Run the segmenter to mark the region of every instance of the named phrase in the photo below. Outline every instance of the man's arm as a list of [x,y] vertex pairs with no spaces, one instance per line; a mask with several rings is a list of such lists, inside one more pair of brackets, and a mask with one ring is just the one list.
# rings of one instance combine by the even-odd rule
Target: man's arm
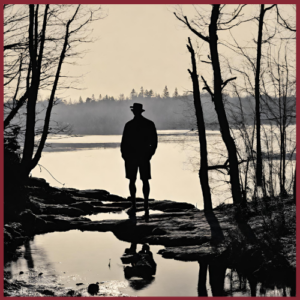
[[122,158],[125,159],[127,150],[128,146],[127,148],[128,138],[128,132],[127,125],[126,123],[123,131],[123,133],[121,142],[121,146],[120,149],[122,154]]
[[151,134],[150,146],[151,150],[151,156],[153,156],[156,150],[158,141],[156,128],[154,123],[152,123]]

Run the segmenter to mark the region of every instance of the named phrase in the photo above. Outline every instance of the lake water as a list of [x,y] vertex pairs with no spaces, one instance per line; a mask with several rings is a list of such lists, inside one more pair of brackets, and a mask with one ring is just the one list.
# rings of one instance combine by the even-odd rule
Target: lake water
[[[79,189],[105,189],[111,193],[125,197],[129,197],[128,181],[125,177],[125,173],[124,162],[121,156],[120,149],[121,136],[115,135],[113,136],[107,135],[101,136],[88,136],[54,139],[49,140],[53,147],[46,149],[39,163],[42,167],[37,166],[32,172],[33,176],[45,178],[52,186],[63,187],[73,187]],[[159,141],[157,150],[151,161],[151,172],[152,178],[150,182],[150,197],[159,200],[171,200],[191,203],[201,209],[203,208],[202,194],[198,174],[198,166],[199,160],[197,136],[184,131],[175,130],[177,131],[159,131]],[[222,145],[221,137],[219,133],[211,130],[208,134],[209,147],[212,153],[217,148],[216,144]],[[216,206],[222,202],[228,201],[225,196],[216,194],[213,198],[213,205]],[[142,185],[139,179],[137,181],[137,196],[142,198]],[[43,168],[44,166],[53,176],[53,177]],[[53,178],[54,176],[60,183]]]
[[[183,262],[170,259],[165,259],[157,253],[163,246],[150,246],[157,267],[155,276],[149,280],[141,280],[141,278],[133,277],[129,280],[125,279],[124,266],[120,258],[124,252],[125,248],[129,248],[130,244],[119,240],[110,232],[82,232],[78,230],[72,230],[65,232],[57,232],[38,235],[19,249],[19,257],[15,260],[5,264],[4,270],[9,278],[23,280],[29,284],[54,285],[76,290],[86,288],[91,283],[100,282],[100,293],[108,286],[124,294],[135,296],[198,296],[199,264],[195,262]],[[224,284],[225,293],[230,296],[250,296],[250,290],[248,282],[242,284],[243,288],[239,288],[240,284],[237,274],[227,268]],[[257,289],[257,296],[275,296],[290,295],[290,288],[276,288],[264,290],[259,283]],[[208,296],[213,296],[209,281],[209,271],[207,271],[206,290]],[[137,245],[137,252],[143,246]],[[36,275],[42,273],[41,277]]]
[[[153,280],[146,282],[136,278],[132,280],[125,280],[123,267],[120,258],[129,244],[119,240],[111,233],[83,232],[76,230],[65,232],[55,232],[37,236],[20,249],[20,257],[15,261],[5,264],[5,270],[12,278],[29,280],[37,277],[31,276],[33,272],[45,274],[38,280],[51,280],[55,283],[74,289],[84,287],[93,282],[116,282],[119,289],[122,293],[139,296],[198,296],[198,288],[199,266],[198,262],[183,262],[161,258],[157,253],[163,246],[150,246],[157,265],[157,271]],[[121,156],[119,147],[121,136],[106,136],[61,137],[47,141],[52,144],[43,154],[38,166],[32,172],[33,176],[42,177],[53,186],[83,189],[103,189],[115,194],[125,197],[129,197],[128,181],[125,177],[124,162]],[[198,176],[199,160],[199,152],[198,137],[186,131],[160,131],[158,148],[151,162],[152,174],[150,198],[158,200],[171,200],[191,203],[201,209],[203,208],[202,195]],[[208,131],[207,139],[210,159],[216,163],[228,159],[219,131]],[[218,177],[213,177],[210,182],[213,189],[213,206],[231,201],[228,184],[218,180]],[[119,214],[100,214],[88,217],[92,220],[111,219],[124,219],[127,215],[123,212]],[[250,296],[249,285],[247,290],[234,292],[234,296]],[[277,289],[267,292],[268,296],[282,296],[282,291]],[[142,188],[141,181],[137,179],[137,196],[142,198]],[[230,291],[229,270],[225,279],[225,289]],[[206,287],[208,295],[212,296],[209,281],[208,275]],[[84,283],[79,287],[75,283]],[[138,252],[142,245],[138,245]]]
[[[82,189],[103,189],[107,191],[127,198],[129,194],[128,181],[125,177],[124,161],[121,156],[120,149],[121,135],[93,135],[92,136],[70,137],[63,137],[48,140],[50,147],[46,148],[39,163],[42,166],[37,166],[32,172],[33,176],[45,178],[52,186]],[[151,161],[150,198],[158,200],[170,200],[190,203],[203,210],[203,199],[198,175],[199,167],[199,145],[198,136],[193,132],[185,130],[165,130],[158,132],[159,136],[158,147]],[[213,208],[222,203],[232,203],[228,174],[221,169],[222,173],[210,170],[209,175],[212,195]],[[219,131],[213,131],[207,130],[207,141],[209,165],[224,164],[227,159],[227,152]],[[290,186],[295,164],[295,126],[288,126],[287,145],[287,186]],[[278,157],[279,149],[277,140],[274,136],[273,141],[273,167],[279,169]],[[243,156],[243,145],[237,131],[233,131],[237,137],[235,141],[241,150],[239,154]],[[137,197],[143,197],[141,181],[137,179]],[[248,176],[248,187],[251,187],[251,177],[253,182],[255,174],[252,170]],[[264,137],[262,137],[262,151],[266,151],[266,145]],[[276,133],[275,129],[264,126],[264,132],[271,131]],[[268,165],[267,160],[264,166],[268,175]],[[292,160],[288,162],[288,157],[292,152]],[[278,176],[274,175],[273,180],[278,182]],[[244,169],[246,163],[239,166]],[[279,190],[279,182],[275,188]],[[280,172],[275,170],[274,174]],[[253,131],[250,126],[249,131]]]

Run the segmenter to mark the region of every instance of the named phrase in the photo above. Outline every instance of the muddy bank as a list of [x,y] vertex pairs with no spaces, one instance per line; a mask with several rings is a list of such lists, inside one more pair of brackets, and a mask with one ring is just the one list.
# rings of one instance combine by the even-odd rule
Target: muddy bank
[[[148,223],[142,216],[135,219],[91,221],[88,216],[100,213],[118,213],[129,207],[131,203],[129,199],[123,198],[103,190],[92,190],[60,189],[50,187],[43,179],[31,178],[26,187],[29,199],[25,212],[21,212],[18,219],[5,224],[4,233],[5,261],[12,259],[15,254],[15,249],[36,234],[77,229],[83,231],[98,231],[102,232],[111,231],[118,239],[128,242],[141,244],[146,243],[166,246],[160,253],[164,258],[175,259],[185,261],[198,261],[204,268],[217,269],[217,273],[222,273],[222,269],[230,268],[237,269],[254,284],[265,279],[267,273],[270,280],[278,285],[283,283],[293,289],[296,263],[295,230],[295,207],[292,197],[282,198],[285,223],[284,231],[278,233],[278,237],[275,241],[273,236],[266,236],[272,229],[277,230],[282,214],[278,213],[278,203],[273,199],[268,200],[268,214],[258,213],[265,209],[261,203],[255,204],[249,203],[247,211],[243,215],[245,221],[236,222],[234,206],[230,205],[222,205],[209,214],[196,209],[192,204],[175,202],[167,200],[159,201],[151,199],[149,203],[150,209],[159,213],[151,213]],[[56,290],[51,290],[51,286],[33,286],[23,282],[18,282],[5,279],[5,291],[8,296],[19,286],[28,289],[29,295],[42,295],[41,291],[46,290],[51,291],[57,296],[67,295],[68,291],[60,287]],[[143,210],[143,199],[137,199],[137,210]],[[86,286],[80,293],[85,297]],[[123,295],[116,289],[114,295]]]

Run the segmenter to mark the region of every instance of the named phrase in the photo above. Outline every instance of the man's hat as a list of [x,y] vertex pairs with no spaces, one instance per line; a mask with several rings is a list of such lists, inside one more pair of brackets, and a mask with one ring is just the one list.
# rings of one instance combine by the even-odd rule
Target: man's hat
[[142,112],[146,110],[143,109],[143,105],[139,103],[134,103],[133,106],[130,106],[131,110],[141,111]]

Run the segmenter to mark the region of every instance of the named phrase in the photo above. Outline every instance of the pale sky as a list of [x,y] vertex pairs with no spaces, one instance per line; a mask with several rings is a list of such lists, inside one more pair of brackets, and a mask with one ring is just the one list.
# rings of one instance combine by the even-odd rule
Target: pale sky
[[[80,96],[84,99],[94,94],[97,99],[99,94],[113,96],[117,99],[121,93],[128,97],[132,89],[139,91],[141,87],[161,94],[166,84],[172,96],[176,86],[180,94],[192,88],[190,76],[187,69],[191,67],[190,54],[186,47],[188,37],[192,38],[193,45],[196,50],[197,40],[200,47],[202,42],[173,15],[177,6],[165,5],[119,5],[102,5],[103,9],[107,13],[107,17],[96,22],[92,35],[98,38],[93,44],[85,45],[89,47],[89,53],[79,61],[80,66],[63,65],[63,72],[81,77],[76,87],[84,90],[68,90],[56,95],[63,96],[67,100],[71,99],[77,102]],[[234,30],[237,38],[247,40],[256,39],[257,33],[257,27],[254,23],[240,26]],[[189,18],[196,14],[192,5],[183,5],[184,12]],[[210,76],[211,66],[202,63],[200,73]],[[205,59],[209,53],[206,45],[197,51],[202,54]],[[249,5],[251,12],[258,11],[259,5]],[[228,53],[223,47],[221,54]],[[222,31],[219,35],[225,35],[229,33]]]

